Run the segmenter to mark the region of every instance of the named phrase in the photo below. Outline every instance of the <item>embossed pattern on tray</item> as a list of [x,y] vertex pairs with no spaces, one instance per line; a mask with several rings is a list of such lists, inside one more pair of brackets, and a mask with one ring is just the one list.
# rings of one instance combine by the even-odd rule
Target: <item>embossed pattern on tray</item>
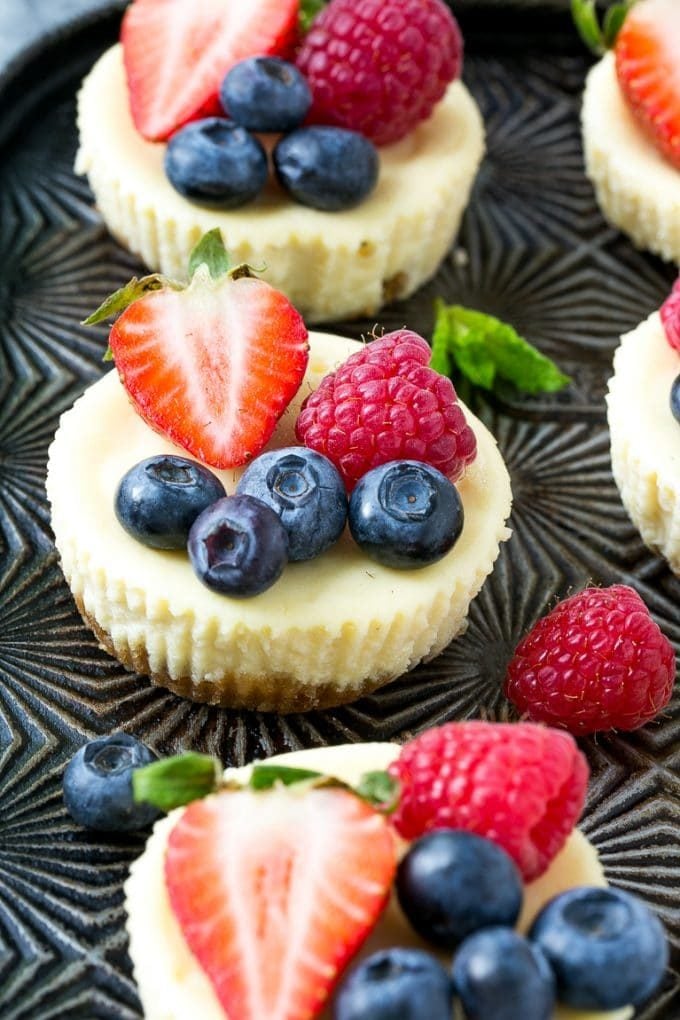
[[[68,47],[32,61],[0,117],[15,119],[0,165],[0,1016],[5,1020],[46,1020],[58,1017],[127,1020],[140,1017],[123,928],[122,880],[142,841],[102,841],[71,826],[60,801],[62,766],[82,740],[119,727],[134,732],[164,753],[186,747],[215,751],[231,764],[290,748],[363,739],[404,738],[423,726],[465,716],[512,717],[499,690],[506,661],[517,640],[553,600],[586,583],[630,582],[640,591],[676,648],[680,650],[680,583],[642,543],[626,517],[611,476],[603,396],[618,336],[658,306],[674,275],[669,266],[636,251],[601,219],[582,169],[577,107],[587,61],[560,15],[536,28],[533,11],[468,20],[466,78],[481,105],[488,129],[488,151],[458,243],[434,280],[409,302],[391,306],[379,318],[386,328],[407,324],[428,334],[435,295],[486,309],[510,320],[574,376],[572,388],[558,397],[519,400],[514,393],[469,395],[473,408],[497,434],[514,486],[513,537],[472,609],[468,631],[437,659],[355,705],[323,713],[281,718],[216,710],[184,702],[127,673],[103,652],[80,622],[53,551],[44,488],[46,452],[60,414],[103,369],[104,330],[86,330],[77,324],[106,294],[140,267],[107,236],[90,204],[87,186],[71,170],[75,147],[74,96],[79,78],[115,29],[111,21],[76,35]],[[600,851],[609,877],[655,904],[669,926],[677,963],[680,922],[679,706],[677,697],[663,719],[631,736],[608,735],[584,742],[594,773],[585,828]],[[640,1014],[647,1020],[675,1020],[680,1014],[680,984],[674,972],[656,1001]],[[339,328],[357,336],[374,325],[354,322]]]

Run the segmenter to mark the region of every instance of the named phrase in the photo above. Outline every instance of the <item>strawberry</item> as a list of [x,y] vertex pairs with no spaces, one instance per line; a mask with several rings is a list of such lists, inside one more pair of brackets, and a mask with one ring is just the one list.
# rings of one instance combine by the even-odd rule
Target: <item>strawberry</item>
[[307,1020],[320,1012],[342,970],[374,927],[387,901],[395,870],[395,840],[384,817],[355,795],[341,788],[277,787],[265,792],[227,791],[190,804],[170,833],[165,863],[165,879],[170,902],[188,945],[209,978],[227,1016],[240,1020]]
[[188,121],[222,112],[218,97],[219,87],[227,71],[237,62],[247,57],[259,55],[289,55],[296,38],[299,0],[200,0],[199,4],[182,0],[136,0],[128,8],[123,20],[121,34],[132,116],[137,130],[148,140],[161,142]]
[[138,413],[153,428],[205,464],[221,469],[242,465],[258,454],[271,436],[278,421],[302,382],[308,359],[308,334],[300,315],[282,294],[250,274],[244,266],[229,273],[219,230],[208,234],[191,258],[196,267],[186,288],[158,276],[135,280],[105,302],[85,323],[95,323],[124,308],[111,330],[109,342],[119,375]]
[[644,0],[631,9],[617,37],[615,47],[616,68],[619,84],[630,108],[642,128],[671,163],[680,169],[680,2],[676,0]]

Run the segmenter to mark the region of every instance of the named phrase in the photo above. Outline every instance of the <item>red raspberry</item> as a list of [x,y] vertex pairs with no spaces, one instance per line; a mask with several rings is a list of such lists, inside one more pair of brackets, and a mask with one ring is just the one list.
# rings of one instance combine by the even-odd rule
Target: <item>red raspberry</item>
[[428,463],[455,481],[476,456],[476,441],[472,429],[468,426],[451,381],[428,367],[431,352],[426,340],[406,329],[387,334],[353,355],[338,369],[324,378],[318,388],[304,402],[296,424],[296,436],[300,442],[329,458],[341,473],[348,489],[352,489],[361,476],[378,465],[398,459],[412,459]]
[[429,730],[405,745],[388,771],[401,782],[400,802],[392,820],[399,834],[410,840],[436,828],[464,829],[496,842],[512,856],[528,882],[543,873],[564,844],[582,812],[588,781],[588,766],[571,735],[528,723],[509,724],[474,721],[448,724]]
[[379,145],[396,142],[429,116],[451,81],[461,74],[463,42],[456,20],[442,0],[332,0],[314,21],[297,57],[297,64],[308,80],[313,96],[311,119],[318,122],[337,125],[360,132]]
[[670,643],[653,620],[640,596],[630,587],[618,585],[603,589],[589,588],[565,600],[538,622],[518,646],[507,673],[505,693],[520,712],[534,720],[565,728],[573,733],[582,734],[613,728],[632,730],[653,719],[670,700],[675,676],[675,653]]
[[671,293],[662,306],[660,310],[660,315],[667,339],[671,347],[680,353],[680,276],[675,283]]

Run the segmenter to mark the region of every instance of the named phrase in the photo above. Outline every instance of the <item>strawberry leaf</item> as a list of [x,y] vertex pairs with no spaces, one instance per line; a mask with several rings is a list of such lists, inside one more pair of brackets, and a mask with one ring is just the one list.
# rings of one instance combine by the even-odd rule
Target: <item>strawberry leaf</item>
[[139,279],[135,277],[122,287],[106,298],[96,311],[82,321],[81,325],[88,326],[113,318],[122,312],[140,298],[152,292],[168,288],[175,290],[183,289],[181,285],[170,280],[159,274],[153,274]]
[[635,0],[624,0],[624,2],[619,2],[614,4],[605,13],[603,24],[603,32],[604,44],[606,48],[612,48],[615,44],[619,32]]
[[190,280],[200,265],[206,264],[213,279],[218,279],[230,270],[230,259],[218,227],[205,234],[194,248],[190,254],[188,271]]
[[606,48],[602,31],[600,27],[595,6],[595,0],[571,0],[571,10],[572,18],[582,40],[589,49],[598,56],[602,55]]
[[257,764],[253,766],[248,786],[252,789],[257,791],[268,790],[278,783],[285,785],[291,785],[301,782],[324,778],[322,774],[316,771],[292,767],[277,765]]
[[315,18],[325,5],[326,0],[301,0],[299,12],[299,26],[301,31],[305,33],[309,30]]
[[497,378],[511,383],[519,390],[529,394],[560,391],[571,380],[559,370],[555,363],[518,335],[512,326],[492,316],[456,305],[447,306],[439,299],[436,303],[436,319],[432,342],[431,367],[442,374],[449,375],[456,369],[474,384],[488,390],[492,389]]
[[355,790],[357,795],[385,814],[392,814],[398,806],[401,790],[400,782],[384,771],[374,771],[363,774]]
[[222,767],[220,761],[214,757],[193,752],[188,752],[157,761],[133,771],[132,778],[133,797],[136,802],[148,802],[165,812],[184,805],[206,796],[219,788],[222,780]]

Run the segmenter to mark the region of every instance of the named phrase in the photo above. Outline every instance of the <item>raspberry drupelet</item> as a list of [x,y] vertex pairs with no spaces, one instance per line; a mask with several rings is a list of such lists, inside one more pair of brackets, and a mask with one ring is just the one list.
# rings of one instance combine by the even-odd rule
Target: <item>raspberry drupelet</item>
[[405,328],[386,335],[350,357],[337,371],[325,377],[318,388],[304,403],[296,423],[296,435],[299,441],[329,458],[339,470],[349,491],[367,471],[389,461],[404,459],[419,460],[431,465],[455,482],[476,456],[476,441],[450,380],[427,366],[431,352],[426,340]]

